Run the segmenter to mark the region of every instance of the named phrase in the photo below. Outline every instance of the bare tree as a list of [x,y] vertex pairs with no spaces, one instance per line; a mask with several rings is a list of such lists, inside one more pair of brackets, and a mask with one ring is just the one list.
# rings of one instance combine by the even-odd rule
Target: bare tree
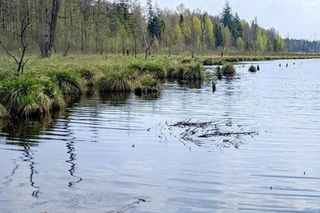
[[22,20],[21,23],[21,28],[20,32],[18,36],[20,41],[21,47],[20,51],[21,53],[19,57],[14,55],[12,52],[7,49],[5,44],[0,40],[0,43],[1,45],[9,56],[12,58],[13,58],[17,65],[17,72],[19,75],[23,74],[25,65],[27,64],[29,58],[25,59],[25,55],[28,47],[27,36],[26,37],[28,27],[31,25],[26,15]]

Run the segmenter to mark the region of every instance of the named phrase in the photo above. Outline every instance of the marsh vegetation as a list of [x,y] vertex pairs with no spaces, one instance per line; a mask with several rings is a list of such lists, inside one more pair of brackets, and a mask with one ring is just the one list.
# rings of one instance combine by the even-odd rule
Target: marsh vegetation
[[133,91],[138,95],[146,95],[152,93],[159,93],[161,89],[161,82],[169,77],[178,80],[203,80],[204,76],[204,69],[202,64],[198,61],[182,62],[182,59],[178,57],[169,59],[165,57],[157,58],[146,60],[127,57],[125,58],[114,56],[107,58],[100,56],[76,56],[64,57],[55,56],[48,60],[44,60],[33,58],[28,67],[24,75],[16,75],[14,70],[9,69],[15,65],[4,63],[0,63],[6,74],[1,77],[0,82],[0,88],[1,118],[9,115],[13,117],[30,117],[37,116],[42,117],[52,112],[64,110],[66,106],[82,96],[93,92],[97,92],[102,96],[106,96],[113,95],[117,93],[129,93]]

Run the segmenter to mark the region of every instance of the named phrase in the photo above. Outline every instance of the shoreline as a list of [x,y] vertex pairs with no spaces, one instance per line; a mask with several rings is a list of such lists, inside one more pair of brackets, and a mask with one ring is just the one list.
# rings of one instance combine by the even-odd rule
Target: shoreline
[[222,65],[222,63],[226,63],[247,62],[251,62],[266,61],[287,60],[299,60],[316,59],[320,59],[320,54],[307,55],[303,55],[296,54],[292,55],[269,55],[261,56],[257,55],[257,56],[237,55],[231,56],[233,55],[227,55],[222,57],[217,55],[211,56],[210,55],[206,56],[199,56],[199,58],[204,64],[205,65],[207,64],[208,66],[213,65]]
[[126,93],[133,93],[137,96],[143,96],[160,93],[163,80],[192,81],[205,79],[205,65],[226,65],[230,63],[259,61],[282,60],[290,60],[311,59],[320,58],[320,55],[285,55],[263,56],[226,56],[222,57],[217,55],[192,57],[184,56],[165,56],[151,57],[147,59],[115,55],[72,55],[65,57],[55,55],[48,59],[41,59],[34,56],[30,58],[30,62],[27,64],[25,73],[19,76],[15,73],[15,65],[11,60],[0,57],[0,118],[24,118],[43,117],[52,113],[63,111],[78,98],[85,95],[96,93],[103,97]]

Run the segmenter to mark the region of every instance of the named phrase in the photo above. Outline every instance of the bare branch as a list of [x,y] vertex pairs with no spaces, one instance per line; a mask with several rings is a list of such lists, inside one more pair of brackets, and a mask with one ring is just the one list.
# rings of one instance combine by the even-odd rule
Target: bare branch
[[32,23],[27,23],[22,29],[21,34],[19,35],[23,35],[27,29],[31,24]]
[[28,57],[23,64],[22,66],[24,67],[27,63],[29,59]]
[[0,41],[1,46],[2,46],[8,55],[13,58],[16,63],[20,63],[19,62],[15,56],[8,50],[2,41]]

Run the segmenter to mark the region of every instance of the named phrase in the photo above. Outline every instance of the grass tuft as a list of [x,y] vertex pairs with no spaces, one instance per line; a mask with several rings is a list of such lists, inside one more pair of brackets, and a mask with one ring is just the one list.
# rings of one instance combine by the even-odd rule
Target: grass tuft
[[87,81],[93,81],[94,77],[93,71],[92,73],[90,70],[86,69],[81,69],[80,72],[81,78],[82,78]]
[[8,111],[10,115],[17,116],[31,117],[35,116],[39,117],[44,115],[50,112],[52,108],[54,101],[49,95],[48,97],[47,89],[46,85],[41,82],[41,81],[28,78],[19,78],[14,81],[5,81],[0,89],[0,93],[1,103]]
[[173,67],[172,67],[168,69],[168,78],[180,80],[199,80],[203,79],[205,75],[204,70],[204,66],[199,63],[189,63],[185,64],[181,63],[179,63]]
[[203,65],[207,66],[211,66],[216,64],[215,63],[213,59],[214,58],[206,58],[205,60],[204,58]]
[[81,85],[80,81],[73,75],[66,71],[62,71],[60,72],[52,73],[51,76],[52,81],[57,84],[64,95],[68,95],[74,97],[80,97],[83,92],[83,88]]
[[231,77],[236,75],[236,71],[234,66],[231,64],[226,64],[228,65],[224,65],[221,70],[221,74],[228,77]]
[[139,96],[154,93],[158,93],[160,90],[160,85],[159,81],[155,79],[152,75],[148,74],[142,76],[137,83],[134,90],[135,94]]
[[107,75],[101,78],[98,83],[99,90],[102,95],[114,92],[131,92],[132,90],[132,85],[127,76],[125,72],[112,72]]
[[167,74],[164,68],[161,64],[159,64],[156,62],[149,62],[145,64],[144,65],[142,70],[142,74],[150,74],[154,76],[155,78],[160,79],[165,79]]
[[4,106],[0,104],[0,118],[4,118],[9,117],[9,114],[7,110]]

